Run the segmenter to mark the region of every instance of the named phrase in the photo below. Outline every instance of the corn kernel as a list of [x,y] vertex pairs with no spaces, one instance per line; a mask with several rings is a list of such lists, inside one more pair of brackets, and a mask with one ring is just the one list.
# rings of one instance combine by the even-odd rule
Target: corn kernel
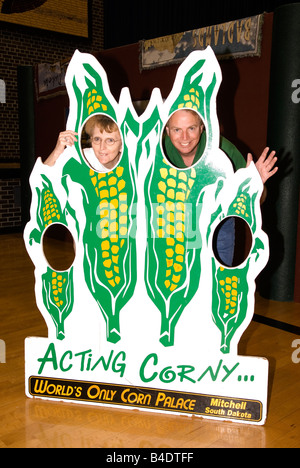
[[125,186],[126,185],[124,180],[120,180],[117,185],[118,185],[118,189],[119,191],[123,190],[123,189]]
[[123,175],[124,169],[123,167],[119,166],[118,166],[116,170],[116,173],[118,177],[121,177]]
[[183,255],[185,250],[184,246],[180,245],[176,245],[175,250],[176,253],[180,255]]
[[160,181],[158,185],[159,188],[164,194],[166,190],[166,186],[165,182],[161,181]]
[[174,253],[173,249],[167,249],[166,252],[167,257],[173,257]]
[[160,194],[158,194],[157,197],[157,202],[160,203],[160,204],[165,202],[165,196]]
[[101,190],[100,193],[100,198],[105,199],[103,198],[107,198],[109,197],[109,193],[108,190]]
[[112,198],[118,195],[116,194],[118,193],[116,188],[115,187],[111,187],[109,193],[110,193],[110,197]]
[[120,206],[120,210],[123,214],[124,213],[128,211],[128,206],[125,204],[121,204]]
[[185,201],[185,194],[181,192],[177,192],[176,195],[176,200],[179,200],[183,202]]
[[108,183],[109,186],[116,185],[117,181],[117,178],[114,176],[113,176],[109,178]]
[[176,224],[176,227],[177,231],[181,231],[183,232],[185,231],[185,227],[183,223],[179,222]]
[[166,241],[168,246],[174,246],[175,242],[174,238],[168,237]]
[[158,205],[156,208],[156,210],[158,215],[162,215],[164,212],[164,207],[162,205]]
[[112,232],[117,232],[118,230],[118,223],[116,222],[111,222],[109,228],[111,233]]
[[170,199],[174,199],[175,195],[175,193],[174,189],[169,189],[167,192],[167,197]]
[[174,223],[174,214],[173,212],[169,212],[167,215],[167,219],[169,222]]
[[108,240],[104,241],[101,243],[101,246],[102,250],[109,250],[110,246],[110,244]]
[[177,241],[178,240],[180,242],[184,242],[184,234],[182,232],[178,232],[175,237]]
[[168,170],[165,168],[161,168],[160,171],[161,176],[164,180],[168,175]]
[[184,257],[180,255],[178,255],[177,257],[176,255],[176,260],[177,262],[182,263],[184,262]]
[[105,274],[108,279],[111,279],[113,277],[113,273],[110,269],[109,271],[105,270]]
[[168,235],[174,236],[175,232],[175,229],[173,225],[167,225],[166,230]]
[[158,218],[157,221],[158,226],[160,226],[160,227],[165,225],[165,220],[162,218]]
[[175,211],[175,204],[173,202],[167,201],[166,204],[166,209],[169,211]]
[[112,246],[111,250],[114,255],[118,253],[119,251],[119,247],[115,245],[113,246]]
[[174,283],[178,283],[180,280],[180,275],[173,275],[172,278],[172,280]]
[[162,229],[158,229],[157,231],[157,235],[159,238],[163,238],[165,235],[165,231]]
[[182,271],[183,267],[177,263],[174,263],[174,269],[176,273],[178,273]]

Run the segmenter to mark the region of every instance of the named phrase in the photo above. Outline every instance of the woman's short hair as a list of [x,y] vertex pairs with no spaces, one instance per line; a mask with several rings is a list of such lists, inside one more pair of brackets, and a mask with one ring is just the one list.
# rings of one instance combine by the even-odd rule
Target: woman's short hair
[[102,114],[98,114],[98,115],[93,116],[86,122],[85,127],[85,132],[90,136],[92,135],[95,127],[99,127],[101,132],[106,131],[107,133],[111,133],[119,130],[117,125],[111,118],[107,116]]

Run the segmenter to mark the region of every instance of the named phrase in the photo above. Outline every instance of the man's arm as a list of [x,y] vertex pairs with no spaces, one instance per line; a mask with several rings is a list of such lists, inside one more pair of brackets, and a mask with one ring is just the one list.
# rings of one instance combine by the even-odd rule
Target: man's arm
[[[278,158],[275,156],[276,152],[272,151],[268,156],[269,148],[270,147],[266,147],[261,154],[255,165],[261,177],[263,184],[278,171],[278,167],[274,167],[276,163]],[[247,165],[248,167],[253,160],[252,154],[248,153],[247,158]]]

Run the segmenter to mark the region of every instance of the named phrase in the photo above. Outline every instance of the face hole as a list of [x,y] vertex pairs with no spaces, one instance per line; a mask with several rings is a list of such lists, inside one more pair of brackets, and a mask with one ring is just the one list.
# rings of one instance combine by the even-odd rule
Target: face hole
[[227,217],[218,225],[214,233],[213,240],[213,250],[216,258],[224,267],[237,267],[244,263],[244,262],[248,257],[251,250],[253,239],[251,230],[247,222],[239,217]]
[[[162,152],[167,161],[169,161],[172,166],[183,169],[193,167],[198,161],[204,152],[206,147],[205,126],[201,115],[195,110],[184,108],[175,111],[170,117],[163,130],[161,140],[161,144]],[[197,157],[195,157],[197,152]]]
[[104,173],[115,169],[119,162],[122,156],[123,146],[122,136],[119,128],[116,122],[108,116],[103,114],[95,114],[86,121],[82,129],[80,140],[82,154],[88,166],[94,171]]
[[53,270],[58,271],[67,271],[72,265],[74,261],[75,257],[75,246],[73,237],[69,230],[65,226],[61,224],[54,224],[49,226],[45,232],[43,238],[43,249],[45,257],[49,265]]

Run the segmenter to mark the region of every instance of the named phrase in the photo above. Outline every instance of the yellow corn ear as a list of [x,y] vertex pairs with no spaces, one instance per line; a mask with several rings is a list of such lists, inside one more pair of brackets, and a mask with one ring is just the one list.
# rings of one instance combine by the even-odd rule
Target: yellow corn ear
[[60,221],[61,217],[58,207],[58,204],[56,199],[53,193],[48,189],[44,191],[44,198],[43,215],[43,219],[45,227],[46,227],[54,222]]
[[188,93],[183,96],[183,102],[178,105],[178,109],[187,108],[192,109],[198,111],[200,107],[199,94],[199,92],[193,88],[191,88]]
[[156,219],[157,223],[157,229],[156,233],[157,237],[166,239],[166,247],[165,254],[166,278],[164,284],[166,288],[171,292],[175,290],[180,282],[185,255],[185,205],[195,181],[196,173],[193,167],[190,172],[182,171],[178,171],[177,169],[170,167],[168,163],[164,160],[165,166],[160,169],[161,180],[158,182],[157,205],[156,209],[157,215]]
[[98,110],[99,111],[104,110],[102,111],[107,111],[107,106],[103,101],[103,96],[99,95],[96,89],[92,89],[88,94],[87,107],[88,111],[88,115]]
[[59,309],[62,309],[64,306],[65,295],[63,293],[63,286],[66,282],[66,278],[64,278],[60,275],[53,271],[52,276],[52,280],[51,284],[52,292],[55,303]]
[[[238,276],[234,275],[231,277],[226,275],[226,278],[219,281],[219,293],[222,291],[223,297],[221,301],[223,305],[223,314],[229,314],[233,315],[237,312],[238,296],[238,289],[239,281]],[[221,267],[221,271],[225,270]]]
[[249,215],[247,212],[247,208],[246,203],[247,205],[247,197],[244,193],[240,194],[232,205],[235,210],[235,212],[237,215],[241,215],[245,217],[249,217]]
[[120,251],[124,245],[128,230],[128,211],[126,187],[126,183],[122,176],[124,171],[123,167],[118,166],[113,172],[105,173],[96,173],[90,169],[90,177],[98,198],[99,198],[99,212],[100,218],[98,234],[101,241],[102,260],[105,271],[105,275],[110,286],[115,287],[121,282],[122,266],[119,261],[120,255]]

